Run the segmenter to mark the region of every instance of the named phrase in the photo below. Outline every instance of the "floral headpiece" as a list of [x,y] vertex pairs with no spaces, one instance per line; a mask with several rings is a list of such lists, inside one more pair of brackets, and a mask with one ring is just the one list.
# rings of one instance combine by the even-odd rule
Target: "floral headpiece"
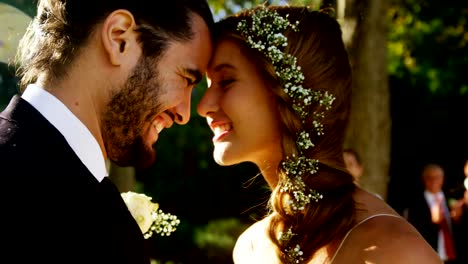
[[[323,135],[323,126],[321,121],[324,117],[324,112],[330,109],[335,97],[326,91],[304,89],[303,84],[305,77],[297,63],[297,58],[282,51],[288,46],[287,38],[283,33],[286,29],[298,30],[299,20],[292,24],[288,19],[288,15],[283,17],[273,10],[269,10],[263,6],[250,11],[252,21],[243,20],[238,23],[237,29],[250,47],[259,51],[270,61],[274,68],[277,79],[285,92],[292,101],[292,107],[304,125],[312,115],[312,124],[315,132],[319,136]],[[281,164],[287,176],[285,181],[280,188],[280,192],[289,192],[293,198],[289,205],[293,213],[297,213],[303,210],[312,201],[317,202],[324,197],[318,192],[307,187],[302,179],[302,175],[317,173],[319,160],[306,158],[304,151],[314,146],[308,132],[302,131],[297,135],[296,144],[299,154],[288,157]],[[299,245],[294,246],[285,252],[294,264],[303,261]],[[284,233],[280,234],[280,240],[289,241],[294,235],[291,229]],[[311,112],[309,109],[312,104],[318,104],[320,111]]]

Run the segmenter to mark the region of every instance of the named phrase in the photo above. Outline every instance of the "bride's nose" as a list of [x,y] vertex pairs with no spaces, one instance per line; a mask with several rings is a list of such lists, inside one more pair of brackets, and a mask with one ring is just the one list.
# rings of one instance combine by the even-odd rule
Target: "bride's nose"
[[215,112],[219,110],[219,99],[220,95],[216,90],[215,88],[209,86],[204,93],[197,106],[197,111],[200,116],[205,117],[206,117],[211,113]]

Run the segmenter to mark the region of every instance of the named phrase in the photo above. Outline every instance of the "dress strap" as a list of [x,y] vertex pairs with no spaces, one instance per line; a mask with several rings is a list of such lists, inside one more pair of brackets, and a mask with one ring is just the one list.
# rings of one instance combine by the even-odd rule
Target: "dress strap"
[[388,216],[397,218],[401,218],[402,217],[398,215],[381,213],[382,214],[375,214],[368,217],[362,220],[354,226],[348,231],[339,245],[332,258],[330,262],[332,264],[334,260],[341,248],[347,238],[353,230],[362,224],[373,218],[381,216]]

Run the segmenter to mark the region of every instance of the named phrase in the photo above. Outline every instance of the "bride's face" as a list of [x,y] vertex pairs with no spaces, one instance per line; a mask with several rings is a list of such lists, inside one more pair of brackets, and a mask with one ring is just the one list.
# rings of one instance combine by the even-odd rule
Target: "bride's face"
[[237,43],[227,39],[218,43],[212,60],[207,70],[208,88],[198,106],[198,113],[206,118],[210,127],[214,134],[213,140],[214,146],[214,160],[221,165],[231,165],[246,161],[254,162],[261,167],[264,163],[277,164],[281,157],[281,136],[279,116],[274,98],[255,65],[242,53]]
[[468,178],[468,160],[467,160],[464,167],[464,173],[467,178]]

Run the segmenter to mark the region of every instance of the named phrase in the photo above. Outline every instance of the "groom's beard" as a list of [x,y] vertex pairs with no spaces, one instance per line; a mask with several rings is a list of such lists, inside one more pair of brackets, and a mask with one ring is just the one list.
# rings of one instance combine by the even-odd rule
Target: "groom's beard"
[[156,155],[152,145],[149,145],[145,139],[147,131],[144,130],[145,122],[147,126],[154,114],[161,112],[159,100],[161,86],[157,76],[157,72],[152,62],[148,59],[143,59],[139,60],[131,75],[127,80],[122,89],[112,95],[103,115],[103,138],[108,157],[111,160],[116,164],[123,167],[128,166],[134,166],[135,168],[142,169],[149,167],[154,163]]

